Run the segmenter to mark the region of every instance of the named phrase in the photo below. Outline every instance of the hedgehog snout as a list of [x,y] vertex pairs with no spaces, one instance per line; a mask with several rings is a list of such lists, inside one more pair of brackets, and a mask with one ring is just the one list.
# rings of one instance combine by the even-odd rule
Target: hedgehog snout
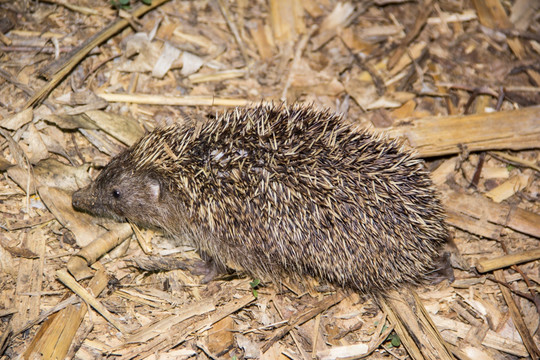
[[85,211],[89,211],[95,206],[96,198],[90,191],[89,186],[84,188],[80,189],[73,193],[72,198],[72,207],[77,210]]

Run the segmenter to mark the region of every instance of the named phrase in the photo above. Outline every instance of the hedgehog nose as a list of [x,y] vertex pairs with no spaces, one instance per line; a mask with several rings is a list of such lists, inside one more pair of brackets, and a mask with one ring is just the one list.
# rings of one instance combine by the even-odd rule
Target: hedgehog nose
[[84,200],[84,194],[82,194],[84,188],[73,193],[72,198],[72,207],[76,209],[80,209],[84,208],[85,201]]
[[72,207],[75,208],[79,208],[80,206],[80,200],[78,194],[77,196],[77,192],[75,192],[72,196]]

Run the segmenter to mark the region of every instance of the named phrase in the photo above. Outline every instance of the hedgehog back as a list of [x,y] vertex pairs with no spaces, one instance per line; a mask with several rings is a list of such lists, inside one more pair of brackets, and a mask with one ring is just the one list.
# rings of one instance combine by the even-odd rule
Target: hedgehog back
[[336,115],[301,107],[261,107],[251,109],[237,109],[215,118],[201,127],[174,126],[156,130],[137,143],[129,152],[138,170],[157,173],[159,179],[167,179],[165,187],[170,200],[176,202],[177,220],[159,224],[174,236],[188,228],[196,237],[196,244],[218,263],[237,269],[243,269],[254,276],[275,280],[284,274],[300,276],[309,275],[338,285],[366,292],[394,287],[403,282],[414,283],[431,270],[440,245],[446,238],[442,207],[422,161],[415,158],[396,142],[375,136],[365,131],[355,132]]

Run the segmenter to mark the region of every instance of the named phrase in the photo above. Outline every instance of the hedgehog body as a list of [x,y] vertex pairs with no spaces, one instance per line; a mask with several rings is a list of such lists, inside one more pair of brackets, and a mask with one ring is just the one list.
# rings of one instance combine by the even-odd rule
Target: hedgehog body
[[237,108],[207,121],[201,128],[177,125],[157,129],[140,139],[136,144],[111,160],[91,185],[73,194],[73,207],[99,215],[131,220],[142,225],[160,227],[174,237],[188,238],[219,265],[244,270],[256,278],[277,280],[283,275],[310,276],[347,288],[369,293],[397,287],[404,283],[416,283],[432,270],[441,243],[445,241],[447,234],[442,207],[423,162],[401,148],[399,143],[361,131],[355,132],[335,114],[300,106],[260,106],[252,108]]

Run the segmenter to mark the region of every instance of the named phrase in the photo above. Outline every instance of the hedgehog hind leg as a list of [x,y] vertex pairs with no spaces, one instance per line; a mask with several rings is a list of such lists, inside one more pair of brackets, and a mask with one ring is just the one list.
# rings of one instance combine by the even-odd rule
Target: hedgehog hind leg
[[198,276],[203,276],[203,279],[201,281],[202,284],[207,284],[221,277],[230,273],[229,269],[228,269],[221,264],[217,262],[210,256],[204,252],[198,251],[202,261],[196,261],[193,265],[191,271],[190,269],[191,274]]
[[430,272],[425,275],[425,279],[427,283],[435,285],[440,283],[445,280],[448,280],[449,283],[451,283],[455,280],[454,271],[451,262],[451,254],[448,252],[444,252],[435,259],[434,264],[434,269]]

